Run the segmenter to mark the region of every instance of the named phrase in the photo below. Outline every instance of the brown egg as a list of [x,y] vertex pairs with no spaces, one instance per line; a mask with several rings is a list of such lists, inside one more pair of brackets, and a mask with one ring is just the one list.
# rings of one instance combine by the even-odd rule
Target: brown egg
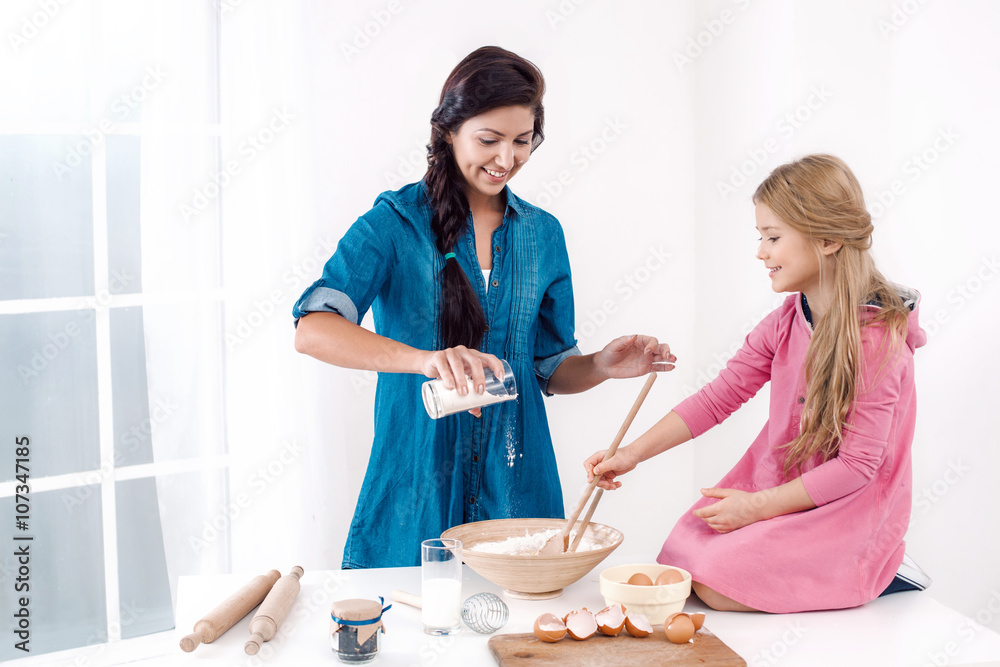
[[582,609],[577,611],[573,611],[568,614],[566,618],[566,629],[570,637],[577,640],[583,640],[588,638],[597,632],[597,623],[595,619],[594,614],[586,609]]
[[705,618],[705,614],[701,612],[697,612],[689,615],[694,625],[696,632],[701,629],[704,623]]
[[652,627],[646,616],[642,614],[635,613],[626,615],[625,624],[625,628],[628,634],[633,637],[640,638],[649,636],[653,632]]
[[626,583],[632,585],[636,585],[649,586],[653,585],[653,580],[647,575],[643,573],[639,572],[634,574],[628,579]]
[[693,636],[695,632],[694,624],[691,618],[686,614],[682,612],[673,614],[666,619],[664,623],[664,629],[668,640],[676,644],[683,644],[688,642]]
[[658,586],[661,585],[666,585],[678,583],[682,583],[684,580],[683,574],[678,570],[671,568],[661,573],[656,579],[654,583]]
[[619,604],[614,604],[607,607],[595,615],[595,620],[597,624],[597,628],[600,633],[609,636],[618,636],[625,626],[626,617],[623,606]]
[[552,613],[543,613],[535,620],[533,632],[538,639],[545,642],[555,642],[561,640],[567,633],[567,628],[561,619]]

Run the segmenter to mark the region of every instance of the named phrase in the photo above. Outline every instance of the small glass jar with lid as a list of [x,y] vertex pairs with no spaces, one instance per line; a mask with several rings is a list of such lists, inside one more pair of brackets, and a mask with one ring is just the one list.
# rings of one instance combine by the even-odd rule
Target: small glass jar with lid
[[364,599],[351,599],[334,602],[331,608],[331,626],[330,633],[332,650],[342,662],[355,663],[367,663],[376,657],[381,646],[381,640],[384,629],[382,614],[391,608],[391,604],[383,608],[384,598],[379,597],[379,601]]

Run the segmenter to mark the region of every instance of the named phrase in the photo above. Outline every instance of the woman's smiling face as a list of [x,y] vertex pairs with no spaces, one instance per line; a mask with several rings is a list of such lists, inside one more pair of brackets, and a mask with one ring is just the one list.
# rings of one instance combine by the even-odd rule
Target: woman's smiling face
[[449,138],[457,165],[466,180],[470,199],[480,195],[489,198],[497,196],[530,155],[534,123],[534,111],[528,106],[508,106],[497,108],[469,118]]

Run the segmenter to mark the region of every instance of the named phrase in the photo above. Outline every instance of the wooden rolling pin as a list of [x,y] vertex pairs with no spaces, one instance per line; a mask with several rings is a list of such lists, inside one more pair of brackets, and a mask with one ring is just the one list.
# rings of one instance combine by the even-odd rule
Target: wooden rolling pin
[[269,592],[251,621],[249,628],[251,635],[244,648],[247,655],[257,655],[263,642],[269,641],[274,637],[293,604],[300,590],[300,578],[304,572],[303,567],[295,566],[290,572],[277,581]]
[[245,616],[266,597],[274,584],[282,576],[278,570],[271,570],[266,574],[256,576],[195,624],[193,633],[180,639],[180,647],[186,652],[191,652],[201,643],[211,643]]

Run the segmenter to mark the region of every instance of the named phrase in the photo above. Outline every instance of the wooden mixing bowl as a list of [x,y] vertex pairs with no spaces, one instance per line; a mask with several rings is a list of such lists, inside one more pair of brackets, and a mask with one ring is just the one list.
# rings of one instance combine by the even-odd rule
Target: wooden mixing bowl
[[592,570],[618,547],[624,539],[623,532],[602,524],[589,523],[583,538],[603,546],[592,550],[558,554],[553,556],[496,554],[476,551],[472,547],[483,542],[494,542],[564,527],[565,519],[526,518],[492,520],[469,523],[453,527],[443,532],[440,537],[460,540],[463,545],[463,561],[473,570],[488,580],[504,588],[504,593],[510,597],[524,599],[547,599],[561,596],[563,587],[576,582]]

